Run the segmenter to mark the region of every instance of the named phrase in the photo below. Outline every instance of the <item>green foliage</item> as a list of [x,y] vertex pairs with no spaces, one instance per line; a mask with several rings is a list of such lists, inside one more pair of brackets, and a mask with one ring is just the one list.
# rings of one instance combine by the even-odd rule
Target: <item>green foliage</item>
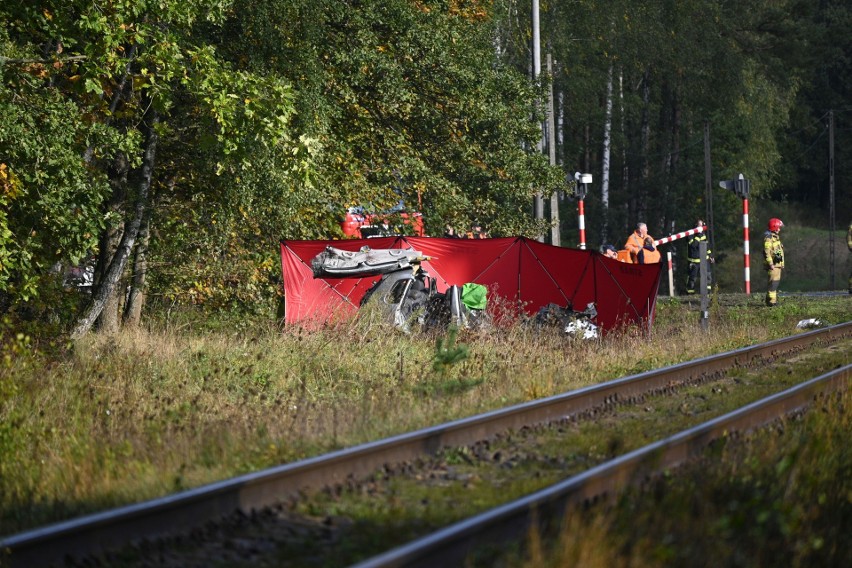
[[741,204],[718,189],[718,181],[743,173],[752,180],[753,198],[775,195],[792,181],[785,131],[798,102],[799,89],[815,61],[808,65],[809,42],[820,35],[811,13],[797,2],[751,2],[744,11],[741,6],[723,2],[614,2],[602,10],[599,2],[554,2],[551,12],[541,19],[551,35],[556,71],[553,81],[564,100],[565,122],[564,162],[574,168],[599,173],[601,158],[587,157],[601,148],[609,75],[613,78],[612,156],[610,165],[609,209],[605,210],[598,193],[593,191],[586,202],[587,218],[593,219],[591,233],[601,239],[605,221],[622,233],[607,236],[615,242],[623,238],[637,221],[647,221],[654,236],[691,227],[695,219],[706,217],[703,139],[705,123],[709,125],[715,238],[719,246],[733,245],[741,232],[736,230]]
[[[317,233],[309,227],[319,221],[319,231],[327,231],[349,204],[372,204],[377,210],[391,207],[402,197],[409,206],[425,209],[429,233],[438,234],[449,221],[465,227],[474,214],[494,233],[511,234],[532,227],[525,215],[535,187],[561,184],[561,174],[548,168],[544,158],[530,151],[540,133],[534,120],[536,91],[523,76],[494,59],[491,16],[484,9],[467,11],[440,2],[419,4],[398,0],[390,2],[364,2],[355,10],[333,2],[271,2],[245,11],[243,18],[232,22],[230,50],[238,57],[248,58],[248,64],[287,76],[300,86],[297,125],[319,141],[322,150],[317,157],[317,176],[313,185],[288,195],[281,205],[295,214],[279,229],[286,238],[300,238]],[[300,224],[307,216],[311,223]]]
[[456,343],[459,330],[455,327],[451,327],[448,331],[446,339],[440,337],[436,338],[435,347],[435,352],[433,358],[433,370],[439,373],[441,377],[445,377],[450,369],[455,365],[467,359],[469,354],[469,350],[468,346],[462,343]]
[[[292,144],[273,144],[243,136],[232,120],[220,120],[199,132],[218,132],[224,145],[235,136],[243,141],[240,156],[204,154],[214,138],[202,136],[205,146],[191,150],[198,163],[207,163],[219,176],[200,171],[188,177],[185,157],[164,165],[178,181],[174,193],[163,196],[157,209],[152,253],[157,270],[151,274],[154,294],[169,300],[215,308],[226,306],[252,312],[264,312],[280,292],[279,239],[324,239],[342,236],[338,225],[347,205],[366,204],[385,210],[403,198],[410,207],[424,208],[429,232],[442,231],[446,221],[467,227],[472,212],[494,234],[515,234],[534,231],[527,213],[535,186],[561,184],[561,173],[546,166],[544,158],[523,148],[533,148],[539,129],[534,120],[536,92],[520,74],[494,60],[487,11],[474,16],[451,6],[418,7],[408,2],[369,2],[356,9],[333,2],[280,1],[258,4],[236,2],[223,27],[205,31],[231,65],[255,77],[277,78],[281,87],[279,109],[293,108],[287,128],[278,133]],[[211,117],[225,111],[230,116],[255,116],[252,106],[231,95],[228,72],[197,74],[201,101],[212,110]],[[172,120],[175,134],[197,129],[197,123]],[[167,141],[168,153],[185,151],[179,140]]]
[[[134,204],[142,159],[141,124],[151,104],[161,116],[153,189],[150,279],[152,297],[214,308],[265,311],[280,292],[276,266],[279,239],[340,238],[338,223],[347,206],[361,204],[382,211],[400,202],[424,211],[428,234],[441,234],[446,223],[465,228],[474,217],[494,236],[541,234],[546,225],[530,215],[533,195],[559,189],[571,193],[562,172],[537,151],[548,88],[554,84],[561,129],[557,159],[569,171],[600,172],[607,88],[614,81],[609,209],[594,188],[585,203],[592,231],[617,243],[637,220],[647,220],[654,235],[683,228],[705,214],[703,126],[710,124],[717,248],[732,248],[738,243],[740,201],[716,188],[716,182],[743,172],[751,179],[754,197],[809,199],[827,204],[827,190],[811,196],[812,178],[825,179],[824,156],[816,142],[825,135],[825,109],[842,107],[849,84],[836,78],[847,75],[849,7],[835,0],[812,7],[793,0],[749,2],[748,10],[727,2],[596,2],[557,2],[542,4],[543,43],[555,60],[554,76],[529,80],[529,13],[515,2],[370,0],[353,4],[334,0],[217,0],[113,2],[39,0],[0,5],[0,264],[2,305],[29,301],[39,293],[38,279],[58,262],[68,265],[97,250],[98,239],[108,227],[120,227]],[[843,160],[843,112],[838,112],[839,174],[851,160]],[[563,219],[573,218],[573,203],[562,201]],[[848,211],[847,197],[839,191],[839,212]],[[565,223],[569,243],[576,233],[574,222]]]
[[[0,418],[0,479],[8,480],[20,474],[19,463],[15,456],[25,453],[27,449],[27,432],[20,431],[23,420],[22,410],[15,401],[21,390],[20,377],[33,369],[31,338],[25,334],[14,330],[9,317],[4,317],[0,324]],[[14,484],[4,484],[4,492],[16,493]]]
[[[82,159],[86,144],[97,141],[108,143],[111,139],[103,128],[87,120],[85,115],[55,89],[44,89],[43,82],[49,74],[46,66],[34,64],[27,66],[0,65],[0,113],[5,118],[0,124],[0,294],[11,300],[29,300],[38,294],[38,279],[56,262],[77,263],[91,250],[106,222],[100,212],[100,204],[108,190],[105,176],[92,170]],[[0,53],[4,56],[33,56],[33,46],[16,46],[8,39],[8,30],[0,26]]]

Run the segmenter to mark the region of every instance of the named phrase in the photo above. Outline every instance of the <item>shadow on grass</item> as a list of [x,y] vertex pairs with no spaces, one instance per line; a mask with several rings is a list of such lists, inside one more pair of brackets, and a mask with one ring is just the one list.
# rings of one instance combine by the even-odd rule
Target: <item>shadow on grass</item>
[[471,390],[486,382],[481,378],[476,379],[446,379],[431,383],[418,385],[411,390],[415,395],[436,396],[440,396],[457,395]]

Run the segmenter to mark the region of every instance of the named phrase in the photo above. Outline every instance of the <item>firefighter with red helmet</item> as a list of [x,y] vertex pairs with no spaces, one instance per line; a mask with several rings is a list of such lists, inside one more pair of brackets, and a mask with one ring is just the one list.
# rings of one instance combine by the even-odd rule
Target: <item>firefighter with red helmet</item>
[[766,305],[771,307],[777,305],[777,291],[780,285],[781,273],[784,268],[784,255],[783,246],[780,239],[780,231],[784,224],[779,218],[771,218],[768,223],[768,229],[764,236],[764,262],[768,277],[767,291],[766,296]]

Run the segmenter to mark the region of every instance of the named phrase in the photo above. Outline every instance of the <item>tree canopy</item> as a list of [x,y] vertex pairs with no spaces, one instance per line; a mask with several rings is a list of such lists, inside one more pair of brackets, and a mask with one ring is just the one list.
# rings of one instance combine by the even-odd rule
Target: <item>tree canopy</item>
[[[512,0],[182,0],[41,1],[0,4],[0,253],[0,305],[5,311],[32,304],[63,269],[96,258],[92,299],[76,316],[75,334],[83,334],[96,322],[106,330],[137,321],[147,291],[164,301],[262,311],[279,292],[277,240],[342,237],[338,223],[349,205],[385,210],[399,202],[423,211],[428,234],[440,235],[447,223],[462,228],[476,218],[494,235],[544,235],[548,220],[533,218],[533,197],[561,191],[561,230],[570,243],[576,233],[568,174],[581,170],[607,176],[607,196],[592,192],[587,199],[594,243],[620,234],[641,219],[657,234],[687,225],[705,213],[705,128],[710,132],[713,183],[746,172],[756,198],[799,200],[828,205],[827,118],[836,121],[836,178],[848,179],[849,60],[848,26],[852,12],[843,2],[770,1],[557,1],[542,3],[542,47],[556,62],[551,76],[531,77],[531,3]],[[540,149],[547,101],[554,94],[557,166]],[[717,217],[736,225],[738,198],[717,191]],[[850,192],[837,192],[837,210],[843,220],[852,213]]]

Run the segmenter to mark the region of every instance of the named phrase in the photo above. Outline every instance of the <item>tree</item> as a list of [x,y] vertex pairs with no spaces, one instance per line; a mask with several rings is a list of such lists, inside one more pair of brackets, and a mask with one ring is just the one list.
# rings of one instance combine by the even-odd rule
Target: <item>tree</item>
[[57,262],[79,263],[95,245],[106,223],[98,208],[109,191],[106,176],[90,168],[83,158],[87,140],[109,149],[117,145],[117,139],[100,124],[91,122],[79,108],[60,93],[51,83],[51,76],[57,70],[73,64],[66,58],[46,58],[36,46],[25,42],[17,43],[10,39],[11,21],[0,17],[0,111],[4,119],[0,122],[0,303],[4,312],[17,302],[30,300],[39,294],[39,284]]
[[[237,2],[228,20],[215,34],[220,54],[253,74],[281,76],[294,85],[292,124],[313,164],[309,172],[287,169],[290,158],[271,147],[251,147],[251,168],[223,162],[223,175],[196,184],[197,190],[180,190],[163,201],[157,226],[171,237],[167,243],[152,232],[152,250],[158,270],[151,275],[159,292],[176,301],[253,311],[265,307],[263,301],[275,295],[278,240],[340,237],[339,220],[348,205],[361,205],[380,211],[400,202],[425,211],[428,233],[441,234],[446,223],[464,227],[475,216],[494,234],[538,233],[528,209],[534,187],[562,184],[562,173],[530,149],[539,136],[536,100],[540,94],[527,78],[497,59],[493,47],[496,17],[478,3],[371,1],[356,5],[327,1],[278,0],[262,3]],[[215,191],[200,190],[209,184]]]
[[[304,206],[310,203],[317,215],[339,215],[347,204],[373,204],[377,209],[391,206],[402,198],[410,205],[421,205],[429,211],[427,222],[430,232],[442,232],[445,224],[467,220],[471,211],[494,232],[507,234],[538,229],[517,211],[527,206],[534,185],[551,186],[562,181],[560,171],[548,167],[547,160],[528,149],[539,135],[538,124],[543,109],[536,107],[536,98],[544,100],[525,77],[496,59],[493,47],[495,24],[488,2],[421,2],[393,0],[360,2],[356,9],[333,2],[272,2],[252,11],[252,16],[235,22],[229,49],[246,57],[246,65],[289,76],[300,88],[298,125],[321,146],[314,186],[323,192],[298,196]],[[288,236],[302,236],[288,229]]]
[[[14,69],[6,83],[14,96],[27,85],[33,96],[53,100],[70,109],[86,128],[73,124],[68,136],[77,136],[67,150],[76,159],[77,170],[97,171],[98,191],[87,195],[86,208],[79,213],[89,228],[101,217],[99,258],[102,271],[93,294],[93,300],[73,332],[74,337],[84,335],[118,292],[118,285],[149,211],[157,182],[156,172],[158,139],[179,140],[184,144],[196,142],[202,149],[191,169],[202,169],[218,156],[221,162],[247,164],[246,143],[276,146],[286,153],[302,144],[290,138],[288,121],[293,111],[291,88],[277,77],[260,76],[236,70],[230,62],[219,57],[205,27],[219,25],[225,18],[230,2],[156,2],[112,3],[104,7],[100,3],[81,0],[73,2],[42,2],[3,7],[2,15],[9,31],[9,44],[24,52],[41,55],[28,67],[26,58]],[[41,162],[16,160],[8,166],[21,182],[22,194],[35,195],[40,182],[76,173],[69,167],[49,179],[40,171]],[[172,129],[186,113],[196,118],[194,131]],[[56,200],[58,209],[73,209],[74,203],[62,194]],[[18,200],[43,213],[44,202]],[[37,87],[25,81],[34,71],[41,81]],[[87,175],[79,175],[77,184],[88,190]],[[101,138],[83,135],[89,130],[102,134]],[[12,279],[28,277],[20,269]],[[34,247],[22,246],[24,258]],[[117,315],[111,311],[103,320],[108,322]],[[87,245],[91,247],[94,236],[90,230]]]
[[[607,215],[626,232],[638,220],[646,221],[653,232],[668,232],[673,223],[682,227],[704,213],[702,130],[705,120],[713,124],[713,177],[723,180],[740,171],[750,171],[759,195],[780,184],[781,158],[778,144],[797,92],[799,67],[785,68],[782,46],[793,64],[802,43],[802,31],[795,32],[795,3],[751,2],[746,8],[725,2],[677,2],[656,0],[640,2],[610,2],[605,7],[597,1],[553,3],[553,43],[557,59],[562,62],[563,76],[555,78],[570,110],[564,135],[566,162],[582,163],[590,158],[594,169],[602,167],[610,67],[623,82],[623,103],[614,108],[613,122],[625,127],[612,130],[610,168],[626,172],[620,179],[610,176],[609,198],[612,208],[607,211],[595,191],[587,199],[587,213],[603,227]],[[722,199],[717,205],[733,208],[735,204]]]

